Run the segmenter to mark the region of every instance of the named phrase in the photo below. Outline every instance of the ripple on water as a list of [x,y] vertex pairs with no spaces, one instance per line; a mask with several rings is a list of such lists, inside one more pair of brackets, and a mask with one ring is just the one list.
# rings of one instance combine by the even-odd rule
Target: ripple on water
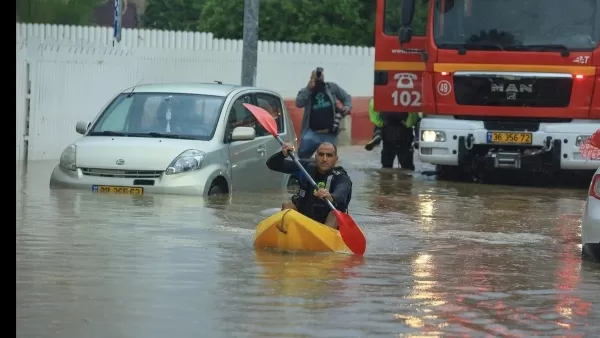
[[488,244],[518,245],[521,244],[530,244],[553,241],[550,237],[532,233],[503,233],[497,232],[493,233],[489,232],[480,232],[456,230],[440,231],[436,236],[438,239],[451,239],[469,241]]

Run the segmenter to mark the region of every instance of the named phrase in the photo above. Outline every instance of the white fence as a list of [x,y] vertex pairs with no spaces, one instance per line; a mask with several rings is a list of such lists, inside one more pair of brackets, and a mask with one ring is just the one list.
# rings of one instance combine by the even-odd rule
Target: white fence
[[[75,124],[77,120],[91,120],[110,99],[121,90],[139,83],[184,81],[205,82],[220,81],[239,85],[241,77],[242,41],[214,39],[211,33],[198,33],[129,29],[123,29],[121,42],[113,46],[111,29],[103,27],[63,26],[49,25],[17,24],[16,106],[17,160],[35,160],[58,159],[63,148],[76,139]],[[301,44],[282,42],[259,42],[257,85],[277,90],[283,97],[294,98],[299,88],[306,84],[312,69],[322,65],[328,80],[338,82],[353,96],[372,96],[374,48]]]

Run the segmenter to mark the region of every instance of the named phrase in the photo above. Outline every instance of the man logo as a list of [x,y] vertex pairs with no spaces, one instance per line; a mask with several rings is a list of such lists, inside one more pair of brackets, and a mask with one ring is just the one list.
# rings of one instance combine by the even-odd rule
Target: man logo
[[517,93],[533,93],[533,84],[514,84],[516,83],[501,84],[491,83],[491,92],[502,92],[506,93],[506,100],[517,100]]
[[116,162],[117,165],[124,165],[125,163],[126,162],[122,159],[118,159]]
[[326,183],[324,182],[319,182],[318,181],[317,186],[318,189],[314,189],[313,192],[315,192],[319,189],[323,189],[326,187]]

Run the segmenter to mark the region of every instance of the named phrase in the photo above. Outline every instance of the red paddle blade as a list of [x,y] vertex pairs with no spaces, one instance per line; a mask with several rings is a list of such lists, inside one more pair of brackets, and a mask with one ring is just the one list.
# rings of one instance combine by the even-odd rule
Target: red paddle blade
[[277,124],[274,117],[268,112],[262,108],[247,103],[243,103],[244,107],[245,107],[253,114],[256,119],[271,135],[276,136],[278,135],[277,130]]
[[346,245],[354,254],[362,256],[366,250],[366,239],[362,231],[354,221],[350,215],[343,213],[338,210],[333,210],[336,217],[341,237]]

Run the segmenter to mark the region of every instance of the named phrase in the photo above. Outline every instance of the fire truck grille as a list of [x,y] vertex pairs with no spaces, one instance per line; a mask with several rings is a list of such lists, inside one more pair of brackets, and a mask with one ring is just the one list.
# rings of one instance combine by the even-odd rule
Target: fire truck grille
[[453,80],[454,84],[454,92],[456,101],[459,105],[482,106],[527,107],[567,107],[570,102],[573,79],[570,74],[556,74],[556,76],[539,76],[534,73],[530,75],[520,75],[484,74],[480,73],[470,74],[464,74],[456,73]]

